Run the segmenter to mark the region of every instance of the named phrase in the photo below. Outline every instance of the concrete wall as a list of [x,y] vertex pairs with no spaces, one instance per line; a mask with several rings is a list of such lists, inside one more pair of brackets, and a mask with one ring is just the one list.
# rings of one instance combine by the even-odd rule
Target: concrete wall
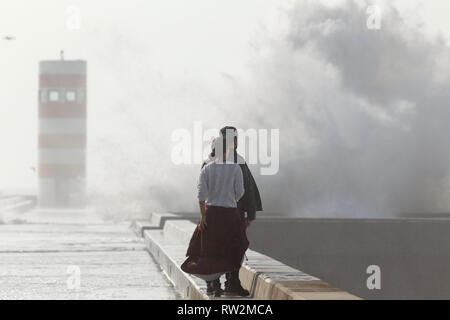
[[[350,294],[314,276],[286,265],[268,256],[252,250],[247,250],[248,261],[244,261],[239,273],[239,277],[244,288],[250,291],[251,296],[242,299],[271,300],[354,300],[360,298]],[[197,225],[186,219],[195,219],[198,215],[186,215],[182,216],[169,213],[152,213],[150,221],[135,221],[131,227],[139,236],[143,236],[148,251],[164,270],[171,281],[184,298],[207,300],[211,298],[207,296],[205,281],[185,273],[181,269],[181,265],[186,259],[186,249]],[[227,296],[226,299],[237,299],[242,298],[237,296]]]
[[[274,219],[261,217],[247,230],[250,241],[250,248],[279,260],[288,265],[314,275],[344,290],[366,299],[450,299],[450,220],[401,219],[374,220],[350,219]],[[381,267],[381,290],[369,290],[366,285],[366,281],[369,276],[366,272],[367,267],[373,264]]]

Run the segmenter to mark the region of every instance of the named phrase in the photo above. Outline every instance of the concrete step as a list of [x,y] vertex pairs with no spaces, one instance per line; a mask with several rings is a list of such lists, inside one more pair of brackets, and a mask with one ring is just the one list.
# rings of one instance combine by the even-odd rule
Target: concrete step
[[[290,267],[278,261],[267,256],[251,250],[247,250],[248,261],[245,261],[240,271],[240,278],[243,286],[251,292],[251,298],[265,300],[280,299],[360,299],[355,296],[341,290],[317,278]],[[183,272],[179,267],[186,258],[185,255],[189,241],[196,225],[189,221],[177,218],[173,214],[169,214],[166,219],[162,219],[164,214],[158,214],[161,216],[154,218],[153,222],[164,220],[164,224],[157,228],[151,223],[152,229],[143,230],[146,245],[149,251],[160,264],[174,284],[186,298],[195,299],[208,299],[204,282]],[[238,297],[226,297],[233,299]]]
[[143,220],[136,220],[135,222],[134,220],[131,226],[132,227],[130,227],[135,234],[140,237],[144,237],[144,233],[146,230],[155,229],[160,229],[159,225],[154,225],[153,223]]
[[[165,272],[168,277],[183,297],[188,299],[201,300],[219,299],[220,300],[236,299],[236,296],[224,296],[219,298],[211,297],[206,294],[206,282],[196,277],[191,276],[182,271],[180,267],[186,258],[185,253],[186,255],[187,244],[179,242],[179,239],[172,237],[161,230],[152,229],[144,231],[144,236],[146,247]],[[252,299],[250,298],[242,298],[245,299]]]
[[199,217],[199,213],[163,213],[153,212],[151,215],[150,221],[154,224],[158,225],[162,227],[167,220],[182,220],[192,218]]
[[159,264],[178,291],[184,298],[199,300],[208,300],[209,298],[206,294],[206,289],[203,280],[188,275],[181,270],[180,266],[185,259],[186,245],[182,244],[179,240],[171,237],[166,234],[161,230],[145,230],[144,235],[145,243],[147,248],[150,253]]
[[164,225],[163,229],[165,234],[176,239],[183,244],[188,245],[194,231],[197,225],[187,220],[168,220]]
[[187,213],[173,214],[175,213],[161,213],[153,212],[149,220],[137,220],[133,222],[131,227],[134,232],[139,236],[143,237],[143,232],[146,230],[157,229],[161,229],[164,227],[165,221],[170,220],[182,220],[198,217],[199,214]]

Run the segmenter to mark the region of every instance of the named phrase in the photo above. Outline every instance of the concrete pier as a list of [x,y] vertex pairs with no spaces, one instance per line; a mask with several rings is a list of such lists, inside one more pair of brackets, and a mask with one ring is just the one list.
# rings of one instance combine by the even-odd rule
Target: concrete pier
[[[191,213],[152,213],[147,220],[134,222],[131,229],[129,223],[105,224],[91,213],[43,211],[25,214],[20,213],[35,202],[13,196],[0,202],[4,220],[0,225],[0,299],[211,299],[206,295],[204,282],[183,272],[179,267],[184,260],[187,247],[199,216]],[[450,218],[352,219],[318,219],[284,218],[260,214],[247,231],[251,246],[240,272],[243,286],[251,292],[249,299],[431,299],[448,299],[450,295],[450,279],[446,271],[450,265]],[[369,289],[367,267],[377,265],[381,271],[381,289]],[[80,268],[80,289],[69,289],[67,282],[72,274],[69,267]],[[237,299],[240,297],[224,297],[221,299]]]
[[0,299],[177,299],[181,298],[158,265],[146,251],[143,240],[135,236],[129,228],[129,223],[115,225],[70,223],[10,224],[0,225]]
[[[450,299],[450,276],[448,272],[450,265],[450,218],[346,219],[312,219],[267,217],[261,214],[248,230],[251,248],[268,255],[292,267],[301,269],[354,294],[365,299]],[[370,289],[367,285],[368,274],[366,269],[373,264],[380,267],[381,289]]]
[[[359,298],[311,275],[305,273],[297,269],[288,266],[283,263],[261,253],[251,250],[247,250],[247,258],[240,270],[240,278],[244,287],[251,292],[251,296],[244,299],[253,299],[272,300],[276,299],[291,300],[311,300],[324,299],[351,300]],[[206,300],[212,298],[206,295],[206,286],[204,281],[183,272],[179,267],[185,259],[185,253],[196,224],[188,220],[197,218],[191,214],[182,215],[153,213],[151,219],[147,221],[138,221],[134,223],[133,228],[138,235],[143,235],[147,249],[164,270],[175,286],[184,298]],[[237,299],[240,297],[226,296],[220,299]]]
[[[352,293],[364,299],[450,299],[450,276],[447,271],[450,266],[450,216],[445,214],[435,214],[411,215],[407,217],[376,219],[359,219],[305,218],[285,217],[259,211],[256,219],[247,230],[247,235],[250,240],[250,249],[263,253],[288,265],[314,275],[342,289]],[[368,274],[367,268],[373,265],[379,266],[381,273],[381,289],[370,289],[367,285]],[[198,222],[198,216],[193,218],[191,214],[186,214],[192,222]]]

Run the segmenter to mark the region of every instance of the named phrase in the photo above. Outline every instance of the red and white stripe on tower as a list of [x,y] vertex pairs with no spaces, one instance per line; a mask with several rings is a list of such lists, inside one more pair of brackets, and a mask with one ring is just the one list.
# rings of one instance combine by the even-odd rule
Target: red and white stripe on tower
[[84,207],[85,203],[86,169],[86,151],[87,129],[86,117],[87,113],[86,102],[86,61],[78,60],[62,60],[41,61],[39,67],[39,105],[38,116],[39,120],[38,131],[38,166],[39,188],[38,205],[42,207],[59,208],[75,208]]

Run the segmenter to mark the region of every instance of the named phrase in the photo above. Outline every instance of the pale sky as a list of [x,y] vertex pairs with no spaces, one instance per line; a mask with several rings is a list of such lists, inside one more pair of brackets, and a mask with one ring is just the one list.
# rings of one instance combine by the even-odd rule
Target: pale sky
[[[89,87],[88,109],[92,120],[98,126],[105,122],[105,114],[97,111],[103,100],[102,95],[120,90],[120,88],[106,88],[107,79],[102,78],[99,60],[116,55],[115,47],[120,55],[117,59],[140,59],[153,70],[169,78],[175,79],[187,73],[201,78],[217,72],[240,73],[245,62],[250,36],[259,23],[264,23],[277,6],[274,1],[214,1],[204,0],[182,1],[165,0],[97,1],[61,1],[53,0],[31,1],[0,1],[0,37],[11,35],[17,38],[13,41],[0,40],[0,87],[1,108],[0,113],[0,188],[15,186],[27,186],[34,183],[34,174],[30,169],[36,162],[38,60],[59,59],[60,49],[64,49],[66,59],[84,59],[88,61]],[[81,14],[81,30],[69,30],[66,26],[69,15],[66,10],[71,6],[79,6]],[[121,51],[125,46],[131,52],[137,52],[135,57]],[[91,131],[91,138],[95,133],[95,128]],[[107,66],[112,69],[117,66],[113,65]]]
[[[158,83],[140,83],[140,78],[128,79],[127,68],[135,68],[138,75],[141,63],[147,72],[153,72],[152,79],[168,78],[172,85],[180,79],[180,87],[192,78],[212,91],[222,89],[213,82],[217,74],[245,75],[247,64],[251,61],[252,37],[265,28],[274,29],[283,27],[283,21],[277,21],[278,11],[293,1],[259,0],[230,0],[222,1],[200,0],[138,0],[116,1],[2,0],[0,4],[0,36],[16,36],[14,41],[0,40],[0,148],[0,190],[12,187],[34,187],[36,174],[29,169],[36,166],[37,150],[37,106],[38,62],[45,59],[59,59],[59,50],[64,48],[66,59],[84,59],[88,61],[88,99],[89,121],[97,126],[89,128],[89,143],[95,143],[96,139],[106,136],[109,130],[118,130],[108,120],[108,109],[104,102],[113,102],[115,93],[126,100],[127,93],[121,93],[121,82],[135,81],[141,85],[151,86],[153,94],[158,94]],[[448,42],[450,38],[450,5],[447,1],[435,0],[431,1],[395,0],[396,4],[402,15],[413,22],[423,21],[426,32],[430,34],[441,33]],[[78,6],[81,11],[81,29],[72,31],[67,28],[68,6]],[[110,79],[112,75],[120,75],[122,69],[123,79]],[[163,100],[166,93],[163,89],[159,94]],[[125,64],[123,60],[136,60]],[[121,69],[116,74],[110,70]],[[335,1],[336,6],[343,1]]]

